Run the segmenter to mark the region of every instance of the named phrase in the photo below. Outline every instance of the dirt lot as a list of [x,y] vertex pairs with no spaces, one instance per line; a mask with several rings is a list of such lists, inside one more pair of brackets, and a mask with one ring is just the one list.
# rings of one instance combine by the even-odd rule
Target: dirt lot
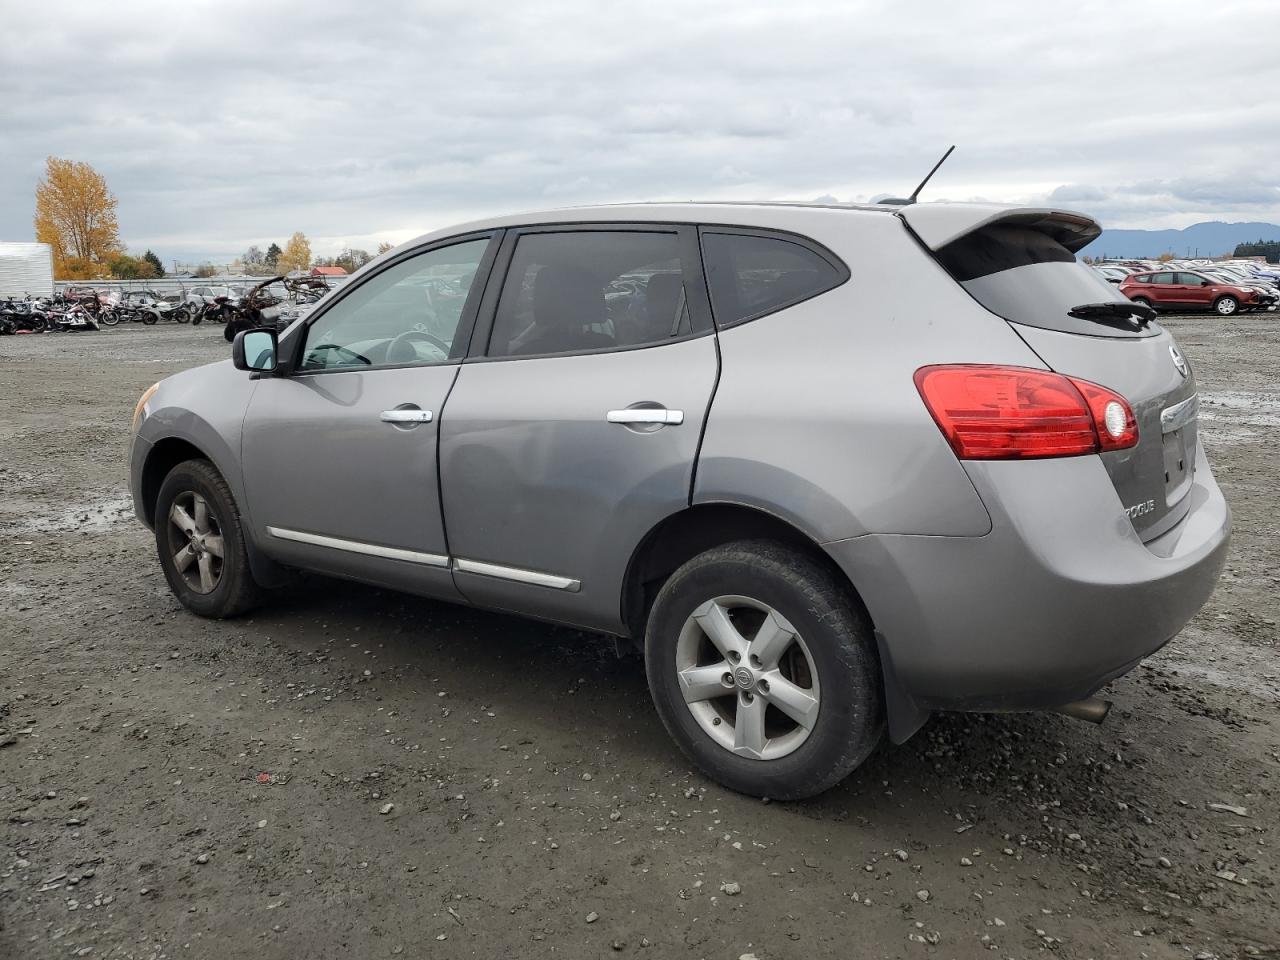
[[881,750],[845,784],[811,803],[769,804],[728,793],[689,770],[651,710],[640,661],[615,657],[611,640],[317,578],[286,591],[251,620],[212,623],[185,614],[166,591],[147,532],[131,518],[123,472],[129,420],[137,395],[159,376],[227,355],[220,329],[163,327],[0,339],[0,957],[708,957],[1150,957],[1280,956],[1280,668],[1276,648],[1280,608],[1280,318],[1170,320],[1202,383],[1204,437],[1237,519],[1233,554],[1216,597],[1176,641],[1109,691],[1118,707],[1101,729],[1052,715],[938,716],[906,746]]

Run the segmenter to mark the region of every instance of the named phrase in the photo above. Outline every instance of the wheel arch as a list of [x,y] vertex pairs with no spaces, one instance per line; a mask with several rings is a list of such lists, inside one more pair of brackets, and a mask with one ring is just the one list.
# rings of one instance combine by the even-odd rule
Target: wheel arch
[[785,543],[801,551],[833,572],[871,625],[877,643],[890,736],[894,743],[901,743],[915,733],[929,717],[929,711],[919,707],[897,677],[887,639],[880,632],[856,584],[814,538],[790,522],[760,508],[732,502],[713,502],[696,504],[668,516],[654,526],[638,544],[628,564],[621,599],[623,623],[631,640],[642,649],[649,610],[664,582],[680,566],[695,555],[722,544],[749,539],[769,539]]
[[[139,488],[142,499],[142,506],[147,524],[154,529],[156,521],[156,506],[160,488],[165,478],[174,467],[187,460],[200,459],[209,462],[227,482],[237,500],[236,504],[242,518],[246,518],[245,506],[233,480],[213,456],[189,439],[178,436],[166,436],[154,441],[142,467]],[[267,588],[278,586],[289,581],[290,575],[283,567],[262,552],[254,541],[250,524],[245,523],[245,546],[253,579],[261,586]]]
[[654,526],[637,545],[627,566],[621,601],[621,615],[630,637],[642,644],[649,608],[665,580],[689,559],[711,548],[739,540],[768,539],[782,542],[801,550],[838,574],[865,614],[866,607],[855,585],[812,537],[788,521],[757,507],[731,502],[706,502],[693,505],[668,516]]
[[147,524],[154,528],[156,520],[156,503],[161,485],[170,471],[181,462],[192,459],[203,459],[209,461],[221,474],[221,470],[207,453],[188,440],[178,437],[167,437],[154,442],[143,464],[140,485],[143,509]]

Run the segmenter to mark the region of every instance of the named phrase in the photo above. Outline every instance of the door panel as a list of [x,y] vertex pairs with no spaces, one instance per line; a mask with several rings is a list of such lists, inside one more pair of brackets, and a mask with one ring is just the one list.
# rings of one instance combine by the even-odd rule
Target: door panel
[[1174,287],[1178,301],[1182,303],[1197,307],[1207,307],[1211,299],[1210,288],[1202,284],[1201,278],[1193,274],[1179,273],[1174,275],[1177,283]]
[[439,496],[437,461],[439,420],[469,341],[479,300],[498,240],[487,234],[453,239],[397,257],[342,291],[308,321],[284,376],[262,378],[243,422],[242,460],[255,541],[286,563],[445,598],[458,597],[451,575]]
[[687,506],[700,435],[717,376],[715,337],[708,335],[641,349],[463,364],[441,427],[441,487],[457,586],[470,601],[608,631],[621,631],[620,596],[628,562],[641,537],[665,517]]
[[[242,459],[256,541],[281,562],[445,598],[457,596],[449,571],[436,474],[437,433],[440,414],[458,371],[458,364],[363,371],[338,371],[318,375],[263,379],[256,388],[245,422]],[[412,411],[433,416],[428,422],[382,418]]]

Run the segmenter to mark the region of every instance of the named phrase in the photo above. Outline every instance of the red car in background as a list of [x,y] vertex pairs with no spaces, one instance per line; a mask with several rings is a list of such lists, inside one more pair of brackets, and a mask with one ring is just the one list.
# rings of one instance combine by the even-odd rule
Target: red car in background
[[1259,293],[1253,289],[1234,285],[1193,272],[1170,270],[1137,274],[1129,277],[1120,284],[1119,291],[1135,302],[1161,310],[1211,310],[1223,316],[1231,316],[1243,309],[1252,309],[1262,305]]

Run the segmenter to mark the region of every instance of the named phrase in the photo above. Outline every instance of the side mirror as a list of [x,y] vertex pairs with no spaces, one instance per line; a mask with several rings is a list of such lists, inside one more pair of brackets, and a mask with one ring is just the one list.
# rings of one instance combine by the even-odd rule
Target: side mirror
[[1208,286],[1212,285],[1211,281],[1207,280],[1202,280],[1200,284],[1202,286]]
[[270,372],[276,369],[278,347],[276,330],[267,328],[260,328],[242,331],[235,335],[232,348],[233,365],[240,370],[259,372]]

